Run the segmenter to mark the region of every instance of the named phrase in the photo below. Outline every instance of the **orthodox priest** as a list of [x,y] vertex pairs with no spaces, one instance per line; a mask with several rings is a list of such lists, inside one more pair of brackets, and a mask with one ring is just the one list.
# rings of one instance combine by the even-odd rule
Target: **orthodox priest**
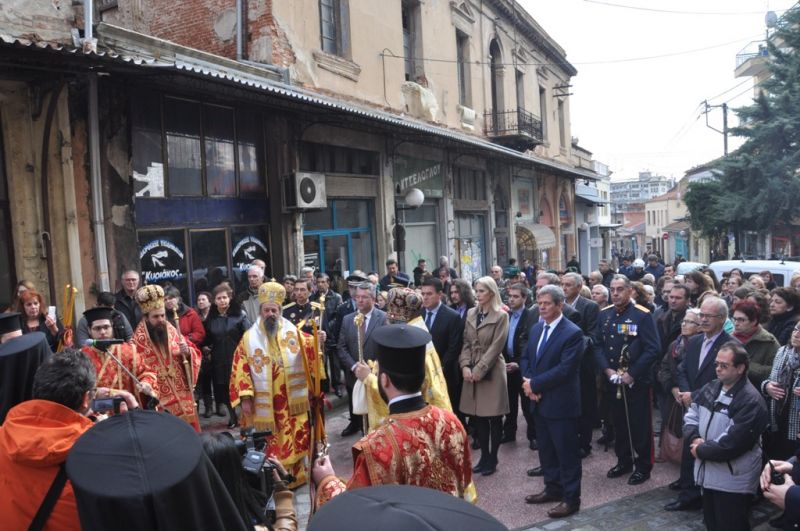
[[426,403],[422,395],[421,388],[425,378],[426,346],[432,339],[429,333],[411,325],[389,325],[375,329],[372,336],[378,345],[377,358],[379,365],[378,381],[381,395],[388,404],[390,414],[382,425],[364,437],[353,446],[354,474],[347,484],[337,478],[327,456],[317,460],[312,471],[312,476],[317,489],[317,507],[321,506],[337,494],[362,487],[391,484],[414,485],[438,490],[471,501],[469,491],[472,472],[466,432],[458,419],[453,413]]
[[[451,403],[448,395],[447,386],[439,358],[431,340],[425,347],[425,376],[421,389],[422,397],[427,403],[452,413]],[[406,323],[411,326],[427,331],[426,325],[421,317],[422,300],[414,290],[409,288],[393,288],[389,291],[387,311],[389,321],[394,324]],[[364,384],[367,391],[368,420],[369,422],[368,433],[373,431],[384,422],[389,413],[389,409],[380,392],[378,381],[379,366],[375,361],[359,362],[356,368],[356,375]]]
[[[134,346],[130,342],[109,346],[110,353],[131,373],[135,375],[141,385],[137,385],[131,377],[106,351],[95,346],[84,346],[82,350],[92,362],[95,367],[97,378],[96,387],[108,387],[113,395],[113,390],[124,390],[139,398],[139,394],[157,397],[155,391],[158,387],[156,373],[144,362]],[[84,316],[91,339],[100,341],[114,339],[113,316],[113,308],[103,307],[97,307],[84,311]],[[139,403],[146,403],[141,398]]]
[[42,332],[33,332],[23,335],[22,330],[22,323],[20,314],[15,312],[0,313],[0,425],[4,422],[7,413],[13,406],[32,398],[33,384],[33,379],[38,367],[50,357],[52,353],[46,338]]
[[132,341],[143,362],[156,374],[157,384],[156,393],[163,409],[189,423],[199,433],[200,427],[193,396],[193,383],[196,382],[201,360],[201,352],[181,338],[175,328],[168,322],[165,312],[164,291],[160,286],[152,284],[140,288],[136,293],[136,301],[141,309],[143,317],[134,331]]
[[252,426],[257,430],[271,430],[273,434],[269,439],[268,454],[277,457],[289,473],[297,479],[288,487],[293,488],[306,482],[305,458],[308,454],[310,443],[308,366],[318,361],[312,341],[303,341],[294,325],[282,315],[282,304],[286,296],[285,288],[282,284],[272,281],[260,285],[258,292],[260,317],[245,333],[233,356],[233,365],[230,384],[230,400],[233,407],[241,403],[242,413],[241,426]]

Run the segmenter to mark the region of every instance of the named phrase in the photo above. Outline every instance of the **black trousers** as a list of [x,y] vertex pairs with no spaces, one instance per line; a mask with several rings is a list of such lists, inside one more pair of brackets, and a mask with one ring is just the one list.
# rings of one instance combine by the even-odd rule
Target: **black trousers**
[[[651,411],[652,405],[650,386],[639,383],[635,383],[633,387],[624,386],[623,391],[626,395],[620,399],[616,399],[617,386],[606,382],[607,394],[607,399],[611,401],[612,416],[616,432],[615,445],[615,452],[619,463],[624,465],[633,464],[638,471],[648,473],[652,470],[653,462],[653,443]],[[636,456],[634,460],[631,449],[631,438]],[[630,425],[630,439],[628,433],[628,421]],[[626,416],[625,399],[627,399],[627,414]]]
[[203,359],[201,363],[201,367],[198,374],[198,380],[196,386],[200,393],[201,397],[210,400],[212,396],[213,386],[213,371],[210,360]]
[[460,398],[463,381],[460,374],[460,370],[457,366],[447,365],[443,365],[442,367],[453,412],[461,422],[466,430],[467,424],[466,416],[460,411]]
[[509,403],[509,414],[504,417],[503,426],[503,433],[506,435],[515,435],[517,430],[517,420],[519,409],[520,398],[522,391],[522,377],[520,369],[507,374],[507,388]]
[[596,378],[593,369],[593,364],[588,364],[585,359],[581,367],[580,378],[581,406],[581,415],[578,420],[578,442],[579,448],[589,451],[591,447],[593,429],[596,422],[598,413],[597,400]]
[[497,459],[500,442],[502,435],[502,416],[482,417],[476,417],[470,417],[470,424],[474,424],[481,451],[480,463],[492,465],[497,465]]
[[335,348],[331,349],[326,349],[325,354],[327,359],[328,371],[328,382],[332,390],[339,386],[341,382],[340,370],[338,357]]
[[[690,451],[690,442],[684,438],[684,442],[683,446],[679,480],[681,489],[678,495],[678,500],[687,503],[696,501],[701,498],[701,492],[700,487],[695,484],[694,477],[694,468],[695,460]],[[662,438],[664,428],[662,426]]]
[[731,493],[707,489],[702,490],[704,520],[708,531],[747,531],[751,529],[749,522],[750,503],[752,496],[748,494]]
[[520,400],[523,416],[526,421],[526,437],[529,441],[533,441],[537,439],[536,425],[533,414],[531,411],[531,401],[521,390],[520,395]]

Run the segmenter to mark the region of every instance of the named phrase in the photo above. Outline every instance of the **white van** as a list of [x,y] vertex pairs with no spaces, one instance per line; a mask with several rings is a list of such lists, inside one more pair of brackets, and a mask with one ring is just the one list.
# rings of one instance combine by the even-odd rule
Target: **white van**
[[736,268],[741,270],[745,279],[754,274],[758,274],[763,271],[770,271],[772,275],[773,280],[777,286],[789,287],[792,274],[796,271],[800,271],[800,262],[785,261],[777,260],[725,260],[711,263],[708,268],[714,271],[718,279],[722,279],[722,274]]

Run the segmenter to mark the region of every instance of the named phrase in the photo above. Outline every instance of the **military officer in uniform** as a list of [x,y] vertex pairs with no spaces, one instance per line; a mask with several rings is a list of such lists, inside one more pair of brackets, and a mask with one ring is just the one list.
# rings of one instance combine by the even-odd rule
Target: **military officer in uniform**
[[631,299],[633,292],[630,281],[626,276],[617,274],[610,282],[610,293],[612,304],[601,311],[598,321],[599,346],[594,350],[597,366],[606,379],[604,387],[605,397],[611,403],[612,417],[616,429],[615,452],[618,460],[617,465],[608,471],[607,477],[616,478],[633,471],[627,484],[638,485],[649,479],[653,462],[652,458],[653,446],[651,411],[651,369],[659,355],[659,338],[652,315],[647,308],[634,303]]
[[[317,320],[317,327],[319,328],[319,322],[318,318],[321,305],[318,303],[310,301],[311,290],[310,281],[302,277],[295,282],[293,293],[294,297],[294,302],[287,304],[282,307],[282,316],[288,320],[300,330],[308,334],[313,334],[312,318]],[[326,332],[320,328],[318,333],[320,343],[324,344],[326,337]]]

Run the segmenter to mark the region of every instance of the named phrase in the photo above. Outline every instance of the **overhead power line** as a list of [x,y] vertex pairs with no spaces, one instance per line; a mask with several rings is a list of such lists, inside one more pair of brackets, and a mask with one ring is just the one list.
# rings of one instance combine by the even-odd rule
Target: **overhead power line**
[[610,7],[661,13],[681,15],[698,15],[721,16],[734,16],[755,15],[764,14],[764,11],[736,12],[718,12],[696,11],[692,11],[674,10],[654,8],[613,3],[600,0],[583,0],[586,2]]

